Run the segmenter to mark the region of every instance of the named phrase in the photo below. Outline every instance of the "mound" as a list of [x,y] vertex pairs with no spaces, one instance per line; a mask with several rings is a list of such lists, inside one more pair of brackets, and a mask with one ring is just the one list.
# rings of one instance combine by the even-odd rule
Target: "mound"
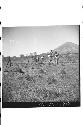
[[61,54],[62,53],[68,53],[69,52],[74,53],[78,53],[79,51],[79,45],[75,44],[71,42],[66,42],[66,43],[60,46],[53,51],[56,51]]

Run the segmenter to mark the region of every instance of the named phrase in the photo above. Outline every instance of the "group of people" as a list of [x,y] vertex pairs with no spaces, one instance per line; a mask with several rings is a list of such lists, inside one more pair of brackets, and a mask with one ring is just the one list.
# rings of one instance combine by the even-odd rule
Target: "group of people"
[[[60,54],[56,51],[51,50],[47,56],[48,56],[48,60],[50,64],[53,63],[53,60],[55,64],[58,65],[59,55]],[[40,57],[39,55],[35,55],[34,57],[34,61],[37,62],[42,61],[43,62],[45,58],[45,56],[44,55]],[[8,58],[7,64],[11,65],[10,66],[10,68],[12,64],[10,56]],[[29,59],[28,62],[29,64]]]
[[[56,51],[51,50],[49,54],[48,53],[49,63],[52,63],[53,59],[57,65],[58,63],[59,55],[60,54]],[[45,58],[45,56],[38,57],[40,56],[36,55],[35,57],[35,61],[38,62],[41,60],[42,62]]]
[[54,51],[52,49],[50,52],[50,57],[49,55],[50,59],[50,62],[52,62],[52,60],[55,60],[55,63],[58,64],[59,54],[57,51],[52,52]]

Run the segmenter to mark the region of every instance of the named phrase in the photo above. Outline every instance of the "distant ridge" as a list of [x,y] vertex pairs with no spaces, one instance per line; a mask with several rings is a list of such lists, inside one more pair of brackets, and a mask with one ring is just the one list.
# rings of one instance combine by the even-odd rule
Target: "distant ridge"
[[69,52],[74,53],[79,53],[79,45],[71,42],[67,42],[63,44],[62,45],[55,49],[53,50],[56,51],[60,53],[65,53]]

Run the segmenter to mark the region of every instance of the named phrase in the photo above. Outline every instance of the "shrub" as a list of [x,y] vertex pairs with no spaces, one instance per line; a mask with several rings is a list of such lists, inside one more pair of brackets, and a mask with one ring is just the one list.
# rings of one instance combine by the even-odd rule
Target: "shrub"
[[40,69],[39,72],[41,74],[47,74],[45,73],[47,72],[42,69]]
[[50,90],[49,93],[49,101],[52,101],[57,100],[55,99],[62,97],[60,96],[62,95],[57,92]]
[[50,76],[50,78],[49,76],[47,80],[48,84],[48,85],[53,84],[57,85],[56,84],[58,83],[57,78],[56,80],[53,76]]
[[63,68],[60,73],[62,79],[64,79],[66,76],[67,75],[65,70]]

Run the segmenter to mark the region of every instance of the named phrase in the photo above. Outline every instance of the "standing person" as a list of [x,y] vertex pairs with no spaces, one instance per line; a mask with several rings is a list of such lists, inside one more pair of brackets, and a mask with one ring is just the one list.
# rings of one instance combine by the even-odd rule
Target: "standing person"
[[57,66],[58,64],[59,56],[59,52],[58,54],[56,50],[54,54],[56,61]]
[[53,57],[53,50],[51,50],[50,53],[50,63],[52,61]]
[[8,63],[11,68],[11,63],[12,65],[10,55],[8,58],[8,62],[7,65]]

